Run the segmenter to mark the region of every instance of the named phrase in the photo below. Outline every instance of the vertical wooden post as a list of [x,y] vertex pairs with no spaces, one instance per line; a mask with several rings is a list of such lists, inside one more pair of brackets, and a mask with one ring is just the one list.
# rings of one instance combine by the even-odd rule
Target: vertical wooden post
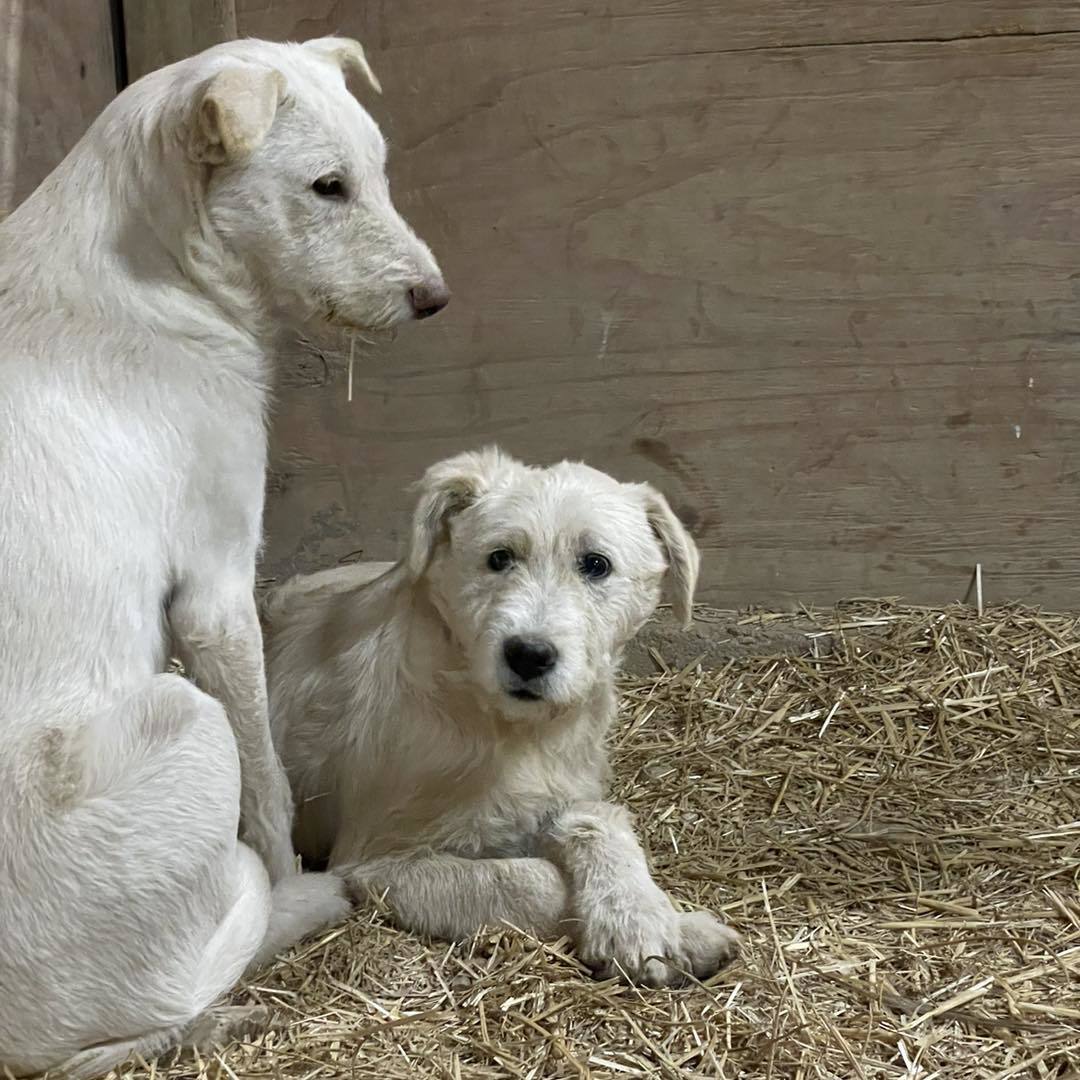
[[188,0],[184,4],[171,0],[123,0],[124,37],[126,42],[128,80],[133,81],[153,70],[184,58],[220,42],[238,37],[235,0]]

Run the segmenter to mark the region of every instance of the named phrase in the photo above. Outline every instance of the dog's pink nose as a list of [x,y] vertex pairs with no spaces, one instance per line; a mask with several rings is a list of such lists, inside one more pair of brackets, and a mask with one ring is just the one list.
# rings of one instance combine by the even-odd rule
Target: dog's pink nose
[[415,286],[409,290],[409,296],[416,319],[422,319],[433,316],[446,307],[450,299],[450,293],[444,283],[440,281],[425,283]]

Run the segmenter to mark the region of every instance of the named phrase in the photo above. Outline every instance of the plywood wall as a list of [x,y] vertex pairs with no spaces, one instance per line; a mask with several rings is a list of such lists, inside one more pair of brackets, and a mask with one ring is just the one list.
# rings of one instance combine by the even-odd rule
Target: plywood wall
[[0,218],[18,205],[61,160],[116,92],[116,82],[109,0],[0,0]]
[[[289,40],[340,31],[364,41],[387,92],[369,105],[392,139],[391,176],[399,205],[439,255],[456,296],[449,310],[362,357],[349,404],[341,364],[297,355],[283,374],[268,511],[267,574],[314,568],[357,554],[385,559],[398,551],[411,505],[403,489],[438,456],[494,440],[533,461],[580,456],[623,477],[650,479],[665,489],[704,547],[705,597],[720,604],[824,602],[862,592],[941,602],[964,595],[975,563],[982,563],[988,596],[1080,605],[1080,561],[1073,554],[1080,525],[1080,192],[1075,90],[1080,84],[1080,8],[1074,3],[1009,0],[604,0],[517,0],[512,4],[419,0],[198,0],[198,19],[155,0],[127,0],[133,75],[233,32]],[[108,0],[0,0],[0,211],[29,191],[113,94]]]
[[350,406],[338,368],[298,365],[283,391],[268,520],[268,572],[329,564],[353,551],[384,558],[399,549],[410,504],[402,489],[438,456],[494,440],[533,461],[578,455],[623,477],[651,479],[665,489],[704,547],[705,596],[719,604],[825,602],[854,594],[898,594],[935,603],[962,597],[979,560],[989,596],[1078,605],[1080,592],[1080,170],[1077,89],[1080,84],[1080,10],[1075,3],[625,0],[597,4],[520,0],[512,5],[420,0],[350,5],[312,0],[237,0],[239,32],[282,39],[345,31],[366,43],[387,92],[370,106],[392,138],[392,178],[400,206],[440,256],[456,298],[441,317],[409,329],[364,362]]

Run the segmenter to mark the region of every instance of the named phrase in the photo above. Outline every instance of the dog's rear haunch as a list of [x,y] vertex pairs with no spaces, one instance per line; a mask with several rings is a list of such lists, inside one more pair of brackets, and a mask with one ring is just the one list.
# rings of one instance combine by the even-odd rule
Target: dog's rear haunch
[[570,934],[582,959],[602,975],[618,974],[654,986],[711,976],[736,953],[737,934],[706,912],[680,913],[653,880],[626,810],[602,800],[609,770],[603,740],[616,711],[615,677],[623,647],[655,610],[666,579],[676,612],[688,621],[699,564],[695,545],[662,496],[647,485],[623,484],[580,463],[535,469],[488,449],[455,457],[431,468],[422,481],[407,553],[390,569],[350,566],[290,581],[268,596],[264,609],[272,730],[297,800],[296,838],[301,852],[345,875],[355,892],[383,894],[402,926],[455,940],[485,925],[507,925],[542,936]]

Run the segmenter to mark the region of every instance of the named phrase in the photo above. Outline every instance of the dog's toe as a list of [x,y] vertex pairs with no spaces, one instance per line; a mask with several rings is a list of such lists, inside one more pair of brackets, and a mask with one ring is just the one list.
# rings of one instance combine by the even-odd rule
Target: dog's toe
[[680,919],[682,948],[696,977],[703,980],[709,978],[725,967],[739,954],[740,938],[738,933],[706,911],[695,911],[681,914]]
[[183,1035],[183,1048],[188,1054],[196,1050],[200,1053],[207,1054],[233,1043],[247,1041],[260,1037],[281,1027],[281,1018],[270,1008],[263,1005],[247,1005],[243,1006],[221,1006],[208,1009],[193,1021]]

